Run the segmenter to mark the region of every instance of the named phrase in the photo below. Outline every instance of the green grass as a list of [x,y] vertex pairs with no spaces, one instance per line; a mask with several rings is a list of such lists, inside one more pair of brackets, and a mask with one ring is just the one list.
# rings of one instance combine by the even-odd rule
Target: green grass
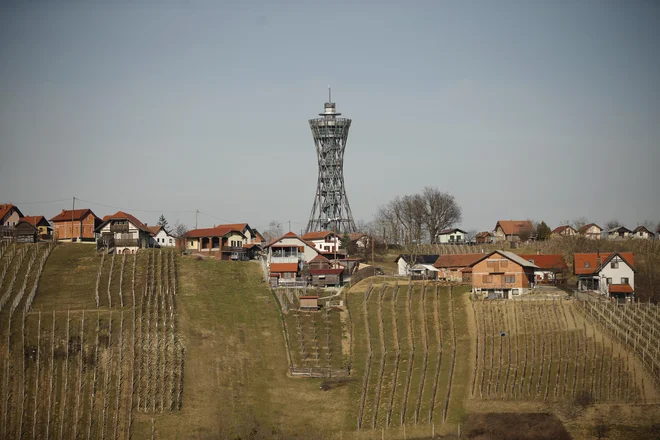
[[41,310],[45,312],[55,310],[65,310],[96,309],[95,293],[96,277],[102,256],[96,254],[95,246],[83,244],[60,244],[54,248],[47,261],[41,276],[38,293],[33,303],[33,310]]
[[[249,436],[275,438],[322,438],[342,429],[347,388],[342,387],[323,392],[319,388],[320,380],[287,378],[288,364],[278,307],[266,284],[261,281],[260,266],[250,263],[182,258],[179,268],[179,291],[180,329],[186,349],[186,367],[184,377],[184,404],[181,413],[155,417],[159,438],[189,439],[194,438],[245,438]],[[150,433],[150,420],[145,418],[136,429],[145,435]]]

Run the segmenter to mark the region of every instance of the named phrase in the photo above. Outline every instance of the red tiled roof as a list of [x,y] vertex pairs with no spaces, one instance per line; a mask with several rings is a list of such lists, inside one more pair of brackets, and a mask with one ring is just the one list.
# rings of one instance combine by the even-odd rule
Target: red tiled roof
[[360,233],[349,233],[349,239],[352,241],[356,241],[366,236],[366,234]]
[[196,229],[189,231],[185,234],[185,237],[190,238],[215,237],[221,237],[233,231],[238,233],[244,236],[241,231],[235,228],[228,226],[221,226],[223,225],[212,228],[208,228]]
[[127,220],[140,229],[146,232],[151,234],[151,230],[143,223],[131,214],[122,211],[118,211],[118,212],[112,215],[108,215],[103,217],[103,223],[96,229],[101,230],[106,224],[112,220],[125,219]]
[[628,284],[613,284],[609,285],[609,292],[612,293],[633,293],[634,291],[630,285]]
[[44,225],[49,225],[47,220],[46,220],[44,216],[25,216],[20,219],[20,220],[25,221],[32,225],[36,225],[39,226],[43,221]]
[[296,234],[290,231],[285,234],[284,233],[284,237],[299,237]]
[[310,275],[337,275],[343,272],[345,268],[341,268],[319,269],[310,269],[309,271]]
[[289,232],[284,235],[278,238],[273,240],[269,243],[265,245],[265,248],[272,247],[293,247],[296,245],[276,245],[274,244],[285,238],[296,238],[315,251],[315,252],[320,253],[320,251],[315,247],[314,243],[304,240],[292,232]]
[[470,265],[485,255],[483,254],[473,253],[471,254],[446,254],[438,256],[438,257],[433,266],[437,268],[461,267],[465,267]]
[[295,272],[298,272],[298,264],[296,263],[272,263],[270,266],[270,273]]
[[586,225],[585,225],[580,228],[579,228],[578,232],[581,233],[586,233],[589,228],[593,226],[597,227],[600,230],[602,230],[602,228],[596,224],[595,223],[591,223]]
[[311,260],[310,259],[310,263],[313,262],[329,262],[329,260],[325,257],[322,255],[320,254],[316,256]]
[[50,219],[52,222],[69,221],[73,220],[75,221],[79,221],[85,218],[90,212],[96,219],[100,219],[89,209],[64,210],[63,209],[61,213]]
[[553,230],[552,231],[553,234],[559,234],[563,232],[568,229],[575,231],[576,230],[569,225],[563,225],[558,227]]
[[464,234],[468,233],[458,228],[450,228],[448,229],[444,229],[437,233],[440,234],[450,234],[455,232],[458,231]]
[[521,254],[520,257],[531,262],[537,266],[541,269],[546,270],[554,270],[569,269],[563,256],[559,254]]
[[305,234],[301,237],[303,240],[314,240],[325,239],[327,236],[332,235],[336,235],[335,232],[331,231],[318,231],[314,232],[309,232]]
[[533,226],[531,221],[527,220],[501,220],[497,222],[495,229],[497,230],[498,224],[502,229],[505,235],[519,235],[522,231],[526,231],[533,232]]
[[476,234],[475,238],[479,238],[491,236],[494,235],[490,232],[488,231],[484,231]]
[[146,228],[150,231],[152,235],[156,235],[160,231],[162,227],[159,225],[155,225],[157,226],[147,226]]
[[[624,261],[626,261],[634,270],[634,256],[632,252],[620,252],[616,253],[604,252],[599,253],[578,253],[574,254],[574,271],[576,275],[587,274],[592,274],[598,272],[603,265],[606,264],[610,257],[616,254],[620,255]],[[600,264],[598,264],[598,258],[600,254]],[[588,263],[589,267],[585,267],[585,263]]]
[[22,213],[15,205],[11,204],[1,204],[0,207],[0,220],[5,219],[3,218],[13,210],[17,211],[19,215],[19,217],[23,217]]

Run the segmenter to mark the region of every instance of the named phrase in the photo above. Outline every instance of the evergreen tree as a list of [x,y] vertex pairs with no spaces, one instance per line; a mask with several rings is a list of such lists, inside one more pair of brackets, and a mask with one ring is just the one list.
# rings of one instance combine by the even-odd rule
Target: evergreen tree
[[546,240],[550,238],[551,234],[551,230],[544,221],[541,221],[538,225],[536,230],[537,240],[541,241],[542,240]]
[[169,232],[169,228],[168,223],[164,215],[162,214],[161,214],[158,220],[157,225],[162,227],[168,234]]

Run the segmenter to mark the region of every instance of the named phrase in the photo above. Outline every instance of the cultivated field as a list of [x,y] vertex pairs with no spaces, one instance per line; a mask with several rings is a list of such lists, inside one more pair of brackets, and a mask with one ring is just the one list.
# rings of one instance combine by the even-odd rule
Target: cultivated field
[[348,353],[344,353],[342,341],[345,334],[339,309],[324,307],[321,312],[299,311],[300,304],[295,290],[284,287],[279,287],[273,291],[279,303],[287,336],[286,345],[292,374],[296,371],[301,374],[307,371],[320,375],[345,375],[347,370]]
[[349,291],[349,305],[353,322],[353,371],[362,381],[356,393],[355,427],[360,430],[378,428],[398,428],[404,426],[456,423],[462,414],[462,405],[467,383],[467,373],[458,371],[457,365],[465,366],[470,345],[466,319],[466,288],[446,286],[435,283],[390,284],[386,283],[375,285],[367,282],[362,293],[359,288]]
[[184,358],[177,329],[177,257],[174,251],[144,250],[135,255],[97,256],[93,246],[39,244],[35,245],[3,245],[0,264],[4,271],[0,283],[3,307],[0,312],[0,380],[1,438],[131,438],[133,425],[138,413],[152,414],[179,410],[182,403]]
[[585,320],[577,309],[584,303],[571,300],[509,300],[505,301],[476,301],[472,303],[472,310],[477,329],[476,348],[473,361],[475,373],[472,377],[470,397],[478,399],[488,399],[548,402],[581,399],[593,400],[598,403],[639,403],[657,400],[657,393],[644,371],[628,352],[594,327],[591,322]]

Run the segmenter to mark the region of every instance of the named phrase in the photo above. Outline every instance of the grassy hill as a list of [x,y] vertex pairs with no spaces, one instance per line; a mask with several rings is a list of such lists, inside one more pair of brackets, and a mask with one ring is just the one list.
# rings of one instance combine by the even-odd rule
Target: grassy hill
[[[137,256],[98,255],[92,245],[2,246],[0,254],[0,438],[19,438],[73,436],[121,439],[302,438],[430,438],[432,434],[451,436],[463,429],[464,435],[486,435],[492,427],[496,439],[510,431],[513,419],[524,433],[528,423],[558,424],[557,419],[542,414],[555,413],[576,438],[589,437],[600,420],[607,420],[611,438],[654,438],[654,425],[660,418],[658,389],[646,368],[657,363],[658,348],[648,342],[660,323],[657,306],[624,310],[549,301],[470,301],[467,286],[374,279],[363,280],[342,295],[348,306],[343,312],[283,314],[257,263],[203,260],[165,250],[141,250]],[[326,379],[291,378],[288,367],[350,368],[350,378]],[[288,327],[290,355],[286,351],[284,324]],[[580,403],[585,391],[596,401]]]

